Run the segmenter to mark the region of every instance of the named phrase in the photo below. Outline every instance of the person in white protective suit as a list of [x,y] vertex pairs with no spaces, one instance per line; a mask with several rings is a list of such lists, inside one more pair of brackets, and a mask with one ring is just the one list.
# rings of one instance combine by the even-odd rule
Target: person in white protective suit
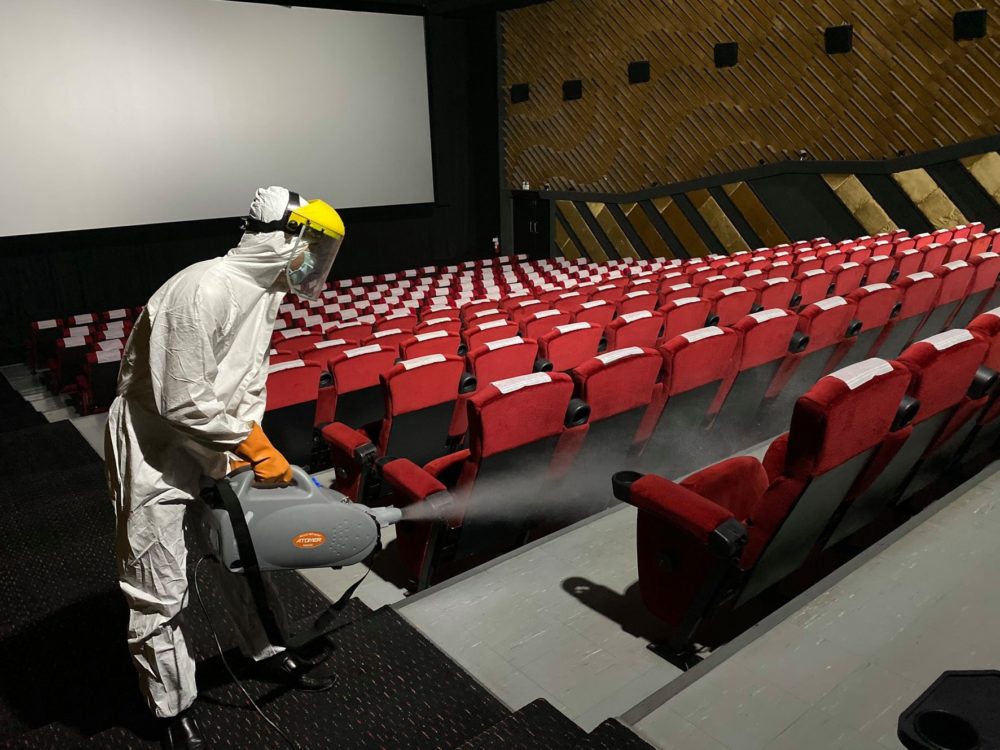
[[[198,495],[202,475],[218,478],[227,474],[231,454],[251,464],[258,482],[280,483],[292,479],[288,463],[261,431],[270,340],[278,308],[288,290],[313,298],[319,296],[345,233],[338,212],[321,201],[307,202],[282,187],[257,189],[240,243],[223,257],[194,264],[172,277],[150,298],[129,339],[123,359],[116,398],[110,409],[106,435],[106,475],[116,514],[116,555],[120,585],[129,606],[128,645],[148,707],[164,724],[164,746],[180,748],[207,748],[193,718],[185,712],[196,698],[195,663],[184,632],[182,613],[188,602],[187,555],[183,529],[186,509]],[[304,675],[302,661],[271,642],[255,613],[246,583],[237,575],[221,572],[230,581],[222,588],[239,635],[241,650],[301,688],[324,689],[333,683]]]

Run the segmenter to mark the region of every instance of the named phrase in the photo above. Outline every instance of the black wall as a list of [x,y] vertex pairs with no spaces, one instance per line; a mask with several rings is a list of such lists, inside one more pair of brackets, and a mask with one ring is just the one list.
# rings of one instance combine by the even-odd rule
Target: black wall
[[[499,177],[497,90],[496,12],[489,10],[460,17],[427,16],[425,25],[435,197],[434,204],[347,209],[342,212],[348,233],[332,274],[337,279],[437,263],[449,263],[486,256],[491,252],[490,238],[499,232]],[[24,359],[23,341],[30,321],[141,304],[169,277],[191,263],[225,253],[240,237],[239,220],[226,219],[0,238],[0,256],[7,274],[6,294],[0,296],[0,364]],[[257,186],[246,186],[248,200]],[[336,205],[336,196],[319,196]]]

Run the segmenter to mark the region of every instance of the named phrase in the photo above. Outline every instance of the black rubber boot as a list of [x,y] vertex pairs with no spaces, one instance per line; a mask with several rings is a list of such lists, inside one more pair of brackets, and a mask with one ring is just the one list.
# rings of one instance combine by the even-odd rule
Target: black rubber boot
[[187,711],[177,716],[166,720],[161,743],[163,750],[208,750],[209,745],[202,735],[197,723],[193,716]]
[[314,692],[322,692],[331,689],[336,682],[336,678],[331,676],[314,676],[306,673],[309,668],[308,664],[292,653],[286,651],[259,663],[254,673],[254,677],[270,682],[283,685],[293,689]]

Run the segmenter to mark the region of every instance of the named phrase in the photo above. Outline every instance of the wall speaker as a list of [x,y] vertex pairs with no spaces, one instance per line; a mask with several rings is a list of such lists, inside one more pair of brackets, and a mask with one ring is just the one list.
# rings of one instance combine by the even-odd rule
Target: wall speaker
[[529,100],[530,94],[530,86],[526,83],[520,83],[514,84],[510,87],[510,99],[511,103],[521,103]]
[[736,66],[738,62],[738,56],[739,46],[737,42],[717,43],[714,48],[714,63],[716,68],[723,68]]
[[829,26],[825,30],[825,50],[827,54],[841,54],[851,52],[853,45],[853,29],[852,25]]
[[973,9],[955,12],[953,19],[953,35],[955,40],[979,39],[986,36],[987,10],[983,9]]
[[563,100],[566,101],[578,100],[582,98],[583,89],[582,85],[582,81],[577,79],[578,80],[568,80],[564,81],[562,86],[563,92]]
[[644,83],[650,81],[650,65],[648,61],[635,61],[628,64],[628,79],[630,84]]

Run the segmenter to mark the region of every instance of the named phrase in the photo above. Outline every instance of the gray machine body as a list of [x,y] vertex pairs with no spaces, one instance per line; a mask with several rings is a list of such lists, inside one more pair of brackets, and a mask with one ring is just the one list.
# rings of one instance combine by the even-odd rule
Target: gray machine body
[[[343,494],[320,486],[300,467],[292,466],[294,483],[286,487],[255,487],[253,471],[247,470],[236,473],[227,478],[242,508],[261,572],[322,567],[343,567],[363,561],[372,553],[379,541],[381,527],[399,521],[399,510],[394,508],[371,508],[350,502]],[[231,518],[225,507],[206,506],[201,521],[214,553],[227,569],[239,573],[244,569]]]

